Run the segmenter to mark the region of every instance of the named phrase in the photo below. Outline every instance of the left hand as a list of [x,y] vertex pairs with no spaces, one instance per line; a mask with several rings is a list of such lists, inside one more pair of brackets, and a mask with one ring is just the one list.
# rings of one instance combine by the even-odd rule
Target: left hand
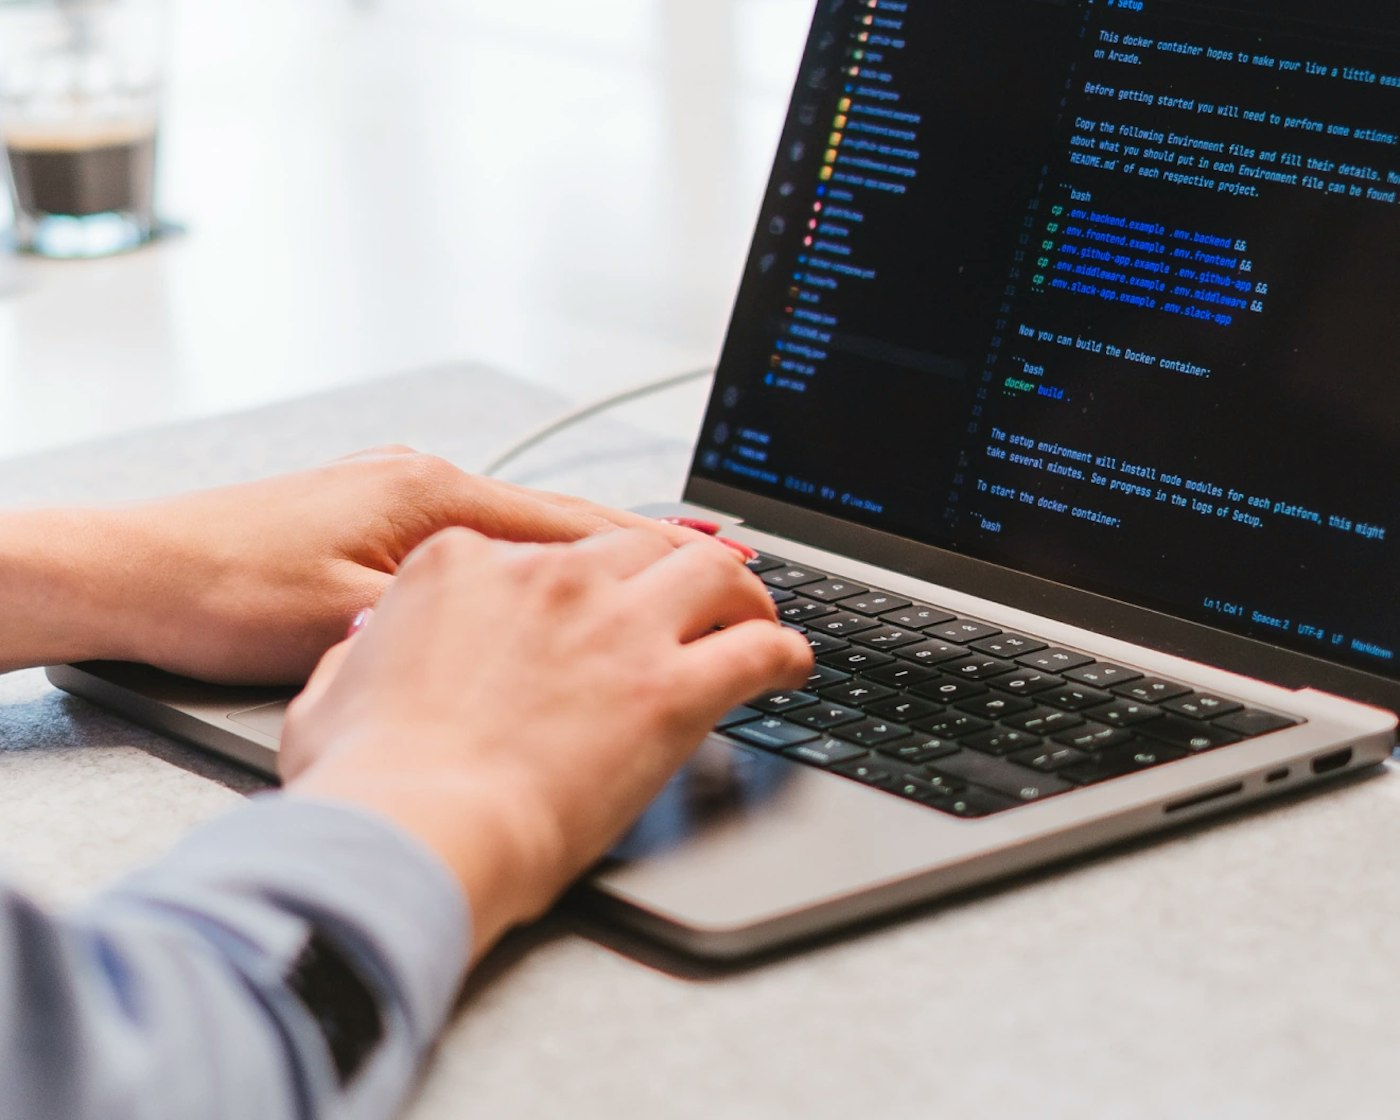
[[696,540],[696,532],[573,499],[467,475],[445,461],[400,447],[362,453],[311,471],[106,512],[101,564],[101,634],[88,641],[89,655],[144,662],[174,672],[224,684],[298,684],[304,682],[325,651],[341,639],[355,614],[376,603],[407,556],[421,543],[447,527],[464,527],[505,542],[567,543],[620,527],[646,528],[677,546]]

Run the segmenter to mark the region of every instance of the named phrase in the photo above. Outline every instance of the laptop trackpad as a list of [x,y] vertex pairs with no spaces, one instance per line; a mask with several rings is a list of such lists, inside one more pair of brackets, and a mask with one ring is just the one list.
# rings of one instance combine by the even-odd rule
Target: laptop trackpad
[[231,714],[227,717],[230,721],[274,739],[280,740],[289,704],[286,700],[245,711]]

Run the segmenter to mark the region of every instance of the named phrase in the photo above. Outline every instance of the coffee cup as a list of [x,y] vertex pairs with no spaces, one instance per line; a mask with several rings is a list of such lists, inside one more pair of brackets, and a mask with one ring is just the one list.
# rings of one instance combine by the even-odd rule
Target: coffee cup
[[165,0],[0,0],[0,130],[14,215],[14,239],[19,249],[45,256],[79,258],[103,256],[144,245],[155,233],[156,153],[165,46]]

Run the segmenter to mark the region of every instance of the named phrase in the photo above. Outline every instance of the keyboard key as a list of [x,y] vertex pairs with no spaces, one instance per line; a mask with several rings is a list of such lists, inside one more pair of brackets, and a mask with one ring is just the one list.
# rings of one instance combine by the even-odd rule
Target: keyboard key
[[791,601],[796,598],[796,593],[785,589],[777,588],[768,588],[768,594],[775,604],[780,605]]
[[944,672],[964,680],[985,680],[1010,672],[1016,668],[1013,663],[978,655],[945,663],[941,667]]
[[904,647],[897,652],[901,659],[924,665],[933,665],[967,656],[970,651],[965,647],[942,641],[926,641],[921,643]]
[[1085,713],[1089,718],[1111,726],[1129,727],[1161,717],[1160,709],[1135,701],[1125,700],[1117,700],[1089,710]]
[[908,605],[908,600],[884,592],[871,592],[866,595],[843,601],[843,608],[857,613],[874,616],[880,616]]
[[1016,753],[1010,756],[1011,761],[1041,772],[1052,773],[1088,760],[1090,756],[1071,747],[1047,744],[1043,746]]
[[736,725],[753,721],[761,717],[763,713],[754,708],[747,706],[741,706],[733,709],[718,721],[715,727],[719,730],[724,730]]
[[1134,742],[1106,750],[1090,761],[1069,767],[1060,772],[1061,777],[1076,784],[1089,785],[1141,772],[1186,757],[1185,752],[1164,745]]
[[1161,705],[1166,711],[1193,719],[1202,720],[1210,719],[1240,710],[1243,706],[1235,701],[1207,694],[1192,694],[1167,701]]
[[962,741],[966,746],[976,751],[992,755],[1006,755],[1038,745],[1042,742],[1041,737],[1028,732],[1003,728],[995,728],[981,734],[965,737]]
[[1020,665],[1050,673],[1055,673],[1070,677],[1070,671],[1092,663],[1094,659],[1086,655],[1063,649],[1052,648],[1016,659]]
[[888,686],[898,688],[909,688],[937,678],[939,674],[936,669],[902,662],[895,663],[871,670],[865,674],[866,679]]
[[829,579],[819,583],[806,585],[802,589],[803,596],[825,602],[833,603],[848,598],[866,593],[867,589],[851,582],[839,579]]
[[815,692],[827,687],[842,683],[851,679],[851,674],[823,665],[818,664],[814,668],[802,690],[809,692]]
[[756,574],[762,574],[787,565],[787,561],[771,556],[761,554],[747,562],[747,567]]
[[770,694],[751,701],[750,706],[766,714],[782,714],[788,711],[794,711],[817,704],[819,698],[804,692],[795,692],[789,691]]
[[1055,742],[1090,753],[1132,743],[1135,739],[1131,732],[1097,723],[1088,723],[1084,725],[1053,736]]
[[814,634],[809,631],[806,641],[812,648],[812,657],[822,657],[827,654],[834,654],[843,650],[850,650],[851,644],[843,638],[836,638],[830,637],[825,634]]
[[999,628],[982,623],[964,619],[955,619],[950,622],[925,629],[927,634],[952,642],[966,643],[1000,634]]
[[881,766],[878,761],[865,760],[849,762],[834,766],[832,771],[861,783],[882,789],[888,789],[894,785],[899,775],[892,769]]
[[1032,701],[1023,698],[998,694],[990,694],[985,696],[971,698],[958,702],[956,706],[960,710],[979,717],[994,720],[1019,713],[1030,709],[1034,706]]
[[964,681],[940,675],[937,679],[914,687],[911,691],[917,696],[945,704],[952,704],[958,701],[980,696],[988,692],[987,686],[974,681]]
[[810,623],[810,629],[816,632],[845,638],[863,631],[875,629],[879,624],[871,618],[844,612],[838,612]]
[[1127,698],[1154,704],[1189,694],[1192,690],[1187,686],[1160,678],[1146,677],[1133,682],[1118,685],[1112,689],[1115,694]]
[[1093,663],[1067,671],[1063,674],[1071,680],[1096,688],[1107,688],[1141,678],[1144,674],[1122,666],[1101,662]]
[[915,736],[914,738],[896,741],[882,745],[878,750],[883,754],[910,765],[923,765],[959,752],[962,748],[957,743],[936,737],[926,736]]
[[960,794],[941,801],[929,803],[931,808],[947,814],[966,819],[978,819],[998,813],[1014,807],[1021,803],[988,791],[971,789]]
[[767,586],[789,590],[822,581],[827,578],[824,574],[793,566],[780,566],[762,574],[761,579]]
[[894,659],[891,655],[883,652],[859,647],[851,647],[839,651],[817,655],[821,664],[849,673],[858,673],[892,663]]
[[1044,773],[1024,767],[1003,759],[992,758],[974,751],[965,751],[957,755],[940,760],[934,768],[939,773],[1001,794],[1022,802],[1034,802],[1069,791],[1074,788],[1070,783]]
[[776,717],[767,718],[726,729],[726,734],[743,742],[769,750],[781,751],[819,737],[815,731],[800,727]]
[[842,739],[868,747],[878,747],[910,736],[912,732],[909,727],[881,720],[865,720],[865,721],[840,727],[834,733]]
[[827,653],[841,651],[849,648],[850,643],[840,638],[809,632],[807,638],[815,657],[820,657]]
[[822,697],[828,702],[863,708],[867,705],[892,698],[899,695],[893,690],[865,679],[855,679],[823,690]]
[[951,739],[961,739],[984,731],[993,726],[991,722],[959,712],[949,712],[944,716],[918,721],[916,725],[917,730],[936,737]]
[[1064,678],[1030,669],[1020,669],[991,679],[988,683],[995,689],[1021,695],[1034,695],[1064,685]]
[[907,723],[937,714],[944,710],[942,705],[912,696],[896,696],[889,699],[865,705],[867,711],[874,717]]
[[781,620],[810,626],[811,621],[836,612],[836,608],[829,604],[808,600],[796,596],[789,602],[778,606],[778,615]]
[[1010,728],[1026,731],[1036,735],[1045,736],[1082,725],[1085,721],[1082,717],[1074,713],[1038,706],[1026,712],[1009,717],[1004,721]]
[[854,643],[880,649],[897,649],[924,641],[924,637],[921,633],[888,626],[878,626],[877,628],[853,635],[851,639]]
[[997,636],[972,642],[970,647],[978,652],[1001,658],[1013,658],[1028,655],[1047,648],[1047,643],[1021,635],[1005,633]]
[[900,795],[926,804],[935,805],[954,797],[961,797],[967,793],[965,786],[951,779],[936,775],[924,777],[907,774],[903,774],[897,780],[893,790]]
[[883,615],[883,620],[892,625],[922,630],[951,621],[956,617],[952,614],[932,607],[916,604],[912,605],[905,603]]
[[1172,715],[1142,725],[1137,729],[1142,735],[1194,753],[1204,752],[1241,741],[1241,735],[1212,724]]
[[1110,694],[1089,688],[1070,686],[1048,691],[1037,696],[1038,702],[1069,711],[1080,711],[1110,702],[1113,698]]
[[792,716],[793,723],[819,731],[827,731],[845,724],[857,722],[866,718],[865,713],[857,709],[836,703],[825,702],[817,706],[803,709]]
[[828,738],[815,742],[792,747],[783,752],[786,757],[824,768],[866,757],[867,752],[859,748],[837,740]]
[[1245,737],[1254,737],[1297,725],[1296,721],[1260,710],[1246,709],[1222,717],[1214,721],[1215,725]]

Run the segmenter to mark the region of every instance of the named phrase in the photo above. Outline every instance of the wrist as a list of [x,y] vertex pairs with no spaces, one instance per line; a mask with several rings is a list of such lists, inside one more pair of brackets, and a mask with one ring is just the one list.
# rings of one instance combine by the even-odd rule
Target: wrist
[[119,513],[107,510],[68,509],[25,511],[0,515],[0,615],[5,618],[3,643],[0,647],[0,666],[7,669],[77,660],[119,659],[130,655],[130,640],[141,608],[123,585],[123,576],[139,565]]
[[335,754],[287,785],[288,795],[345,803],[382,816],[434,852],[454,877],[472,913],[472,960],[480,959],[509,929],[540,917],[567,883],[557,875],[564,862],[561,840],[544,820],[534,820],[518,800],[503,795],[502,786],[479,774],[463,774],[458,767],[396,767],[392,770],[353,764],[347,754]]

